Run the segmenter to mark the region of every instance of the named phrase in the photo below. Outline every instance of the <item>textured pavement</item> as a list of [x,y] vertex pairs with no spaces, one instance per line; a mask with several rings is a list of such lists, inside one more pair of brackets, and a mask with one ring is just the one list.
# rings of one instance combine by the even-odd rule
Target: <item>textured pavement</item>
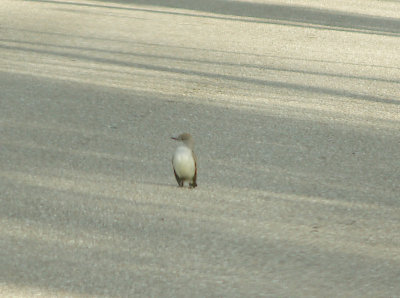
[[[0,5],[0,297],[289,297],[400,297],[400,25],[398,1],[278,1],[161,1],[1,0]],[[169,137],[185,131],[194,135],[199,160],[198,187],[193,190],[177,188],[170,159],[176,145]]]

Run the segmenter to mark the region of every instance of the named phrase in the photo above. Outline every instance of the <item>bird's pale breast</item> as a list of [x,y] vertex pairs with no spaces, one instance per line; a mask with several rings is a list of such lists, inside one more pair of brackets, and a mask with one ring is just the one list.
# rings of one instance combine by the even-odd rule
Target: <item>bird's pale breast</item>
[[177,175],[181,178],[187,179],[191,179],[194,175],[195,171],[195,163],[193,157],[192,152],[188,147],[184,146],[179,146],[176,150],[173,156],[173,166]]

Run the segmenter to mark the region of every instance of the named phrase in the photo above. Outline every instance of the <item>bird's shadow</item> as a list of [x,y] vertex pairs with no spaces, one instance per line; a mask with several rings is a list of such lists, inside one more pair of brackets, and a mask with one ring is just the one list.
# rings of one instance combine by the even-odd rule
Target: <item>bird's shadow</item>
[[179,187],[178,185],[166,183],[162,183],[146,182],[141,182],[142,184],[159,186],[167,187],[177,189],[191,189],[191,190],[195,188],[192,187],[185,186],[183,187]]

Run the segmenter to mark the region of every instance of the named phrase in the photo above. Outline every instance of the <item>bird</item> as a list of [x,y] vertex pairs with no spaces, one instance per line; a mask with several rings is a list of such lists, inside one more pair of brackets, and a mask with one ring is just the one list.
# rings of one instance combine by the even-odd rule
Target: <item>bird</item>
[[179,186],[179,187],[183,187],[186,180],[189,184],[189,188],[195,188],[197,185],[196,178],[197,180],[197,158],[193,150],[194,146],[194,141],[192,137],[189,133],[183,133],[176,137],[170,137],[175,140],[182,142],[176,149],[173,155],[172,159],[172,163],[174,171],[175,177]]

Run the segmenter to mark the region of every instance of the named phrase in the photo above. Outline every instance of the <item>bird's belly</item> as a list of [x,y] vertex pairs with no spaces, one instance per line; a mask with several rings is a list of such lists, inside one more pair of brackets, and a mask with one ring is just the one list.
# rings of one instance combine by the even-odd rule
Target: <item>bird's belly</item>
[[192,156],[190,151],[188,152],[181,152],[177,151],[174,156],[173,159],[173,166],[176,173],[180,178],[185,179],[192,179],[195,173],[195,164]]

